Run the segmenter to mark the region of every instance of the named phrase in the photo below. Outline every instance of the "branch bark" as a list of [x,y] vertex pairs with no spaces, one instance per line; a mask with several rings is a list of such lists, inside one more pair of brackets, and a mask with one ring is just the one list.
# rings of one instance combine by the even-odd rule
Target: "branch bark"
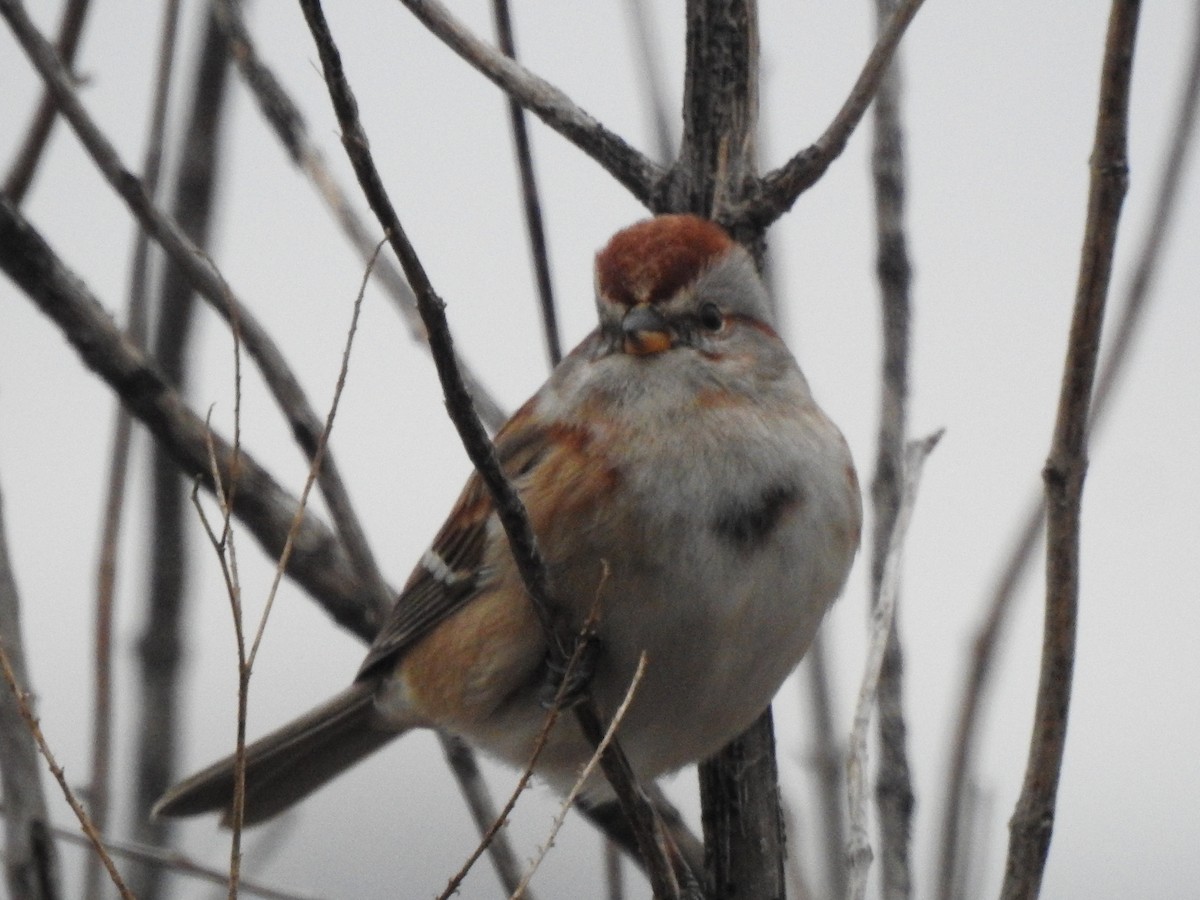
[[1087,222],[1061,392],[1050,453],[1043,472],[1046,491],[1047,531],[1046,604],[1041,670],[1032,738],[1023,788],[1010,824],[1010,841],[1001,896],[1005,900],[1023,900],[1038,897],[1053,828],[1058,783],[1064,750],[1074,661],[1079,580],[1080,509],[1087,464],[1087,438],[1090,404],[1119,218],[1128,180],[1127,145],[1129,90],[1140,0],[1114,0],[1109,18],[1095,139],[1092,153]]
[[465,61],[494,83],[513,99],[587,154],[607,171],[639,201],[648,204],[658,182],[664,174],[663,170],[577,106],[558,88],[531,72],[473,34],[437,0],[400,0],[417,19]]
[[847,896],[851,900],[863,900],[866,893],[867,877],[873,856],[870,846],[867,829],[866,771],[867,763],[867,734],[872,703],[876,701],[878,682],[891,630],[900,577],[900,565],[905,538],[914,505],[923,464],[942,436],[941,431],[922,439],[908,442],[902,462],[901,496],[884,563],[878,599],[872,610],[870,646],[856,705],[847,758],[847,773],[849,832],[847,856],[849,866]]
[[[911,298],[911,270],[904,224],[906,195],[904,141],[900,107],[901,79],[898,53],[885,71],[875,96],[872,159],[877,240],[876,272],[880,290],[883,338],[880,411],[875,472],[872,485],[874,524],[871,563],[872,603],[879,604],[888,550],[901,503],[909,386]],[[907,730],[903,701],[903,653],[899,637],[898,610],[892,620],[883,656],[878,689],[879,735],[880,741],[876,788],[881,854],[881,889],[884,900],[905,900],[912,895],[911,846],[912,817],[915,802],[907,746]],[[896,0],[875,0],[877,26],[881,38],[894,14]]]

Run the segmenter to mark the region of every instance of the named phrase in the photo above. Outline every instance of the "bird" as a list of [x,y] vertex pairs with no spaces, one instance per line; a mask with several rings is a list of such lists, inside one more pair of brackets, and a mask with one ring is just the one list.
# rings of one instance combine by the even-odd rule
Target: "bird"
[[[670,214],[645,219],[617,232],[595,256],[594,281],[598,324],[495,436],[496,458],[527,509],[554,602],[576,628],[591,616],[596,646],[588,692],[606,716],[620,705],[644,656],[644,672],[615,734],[638,778],[648,782],[712,755],[756,721],[804,654],[846,580],[861,539],[862,500],[851,453],[840,431],[815,402],[800,367],[773,326],[772,303],[751,255],[716,223],[694,215]],[[282,812],[385,744],[414,728],[440,729],[515,767],[524,767],[545,721],[548,645],[484,482],[474,472],[403,588],[350,686],[317,708],[245,747],[244,825],[256,824]],[[156,816],[233,815],[234,765],[232,754],[169,789],[153,808]],[[572,716],[556,721],[537,760],[535,773],[557,791],[568,792],[593,751]],[[584,785],[582,800],[596,809],[612,800],[612,790],[598,772]]]

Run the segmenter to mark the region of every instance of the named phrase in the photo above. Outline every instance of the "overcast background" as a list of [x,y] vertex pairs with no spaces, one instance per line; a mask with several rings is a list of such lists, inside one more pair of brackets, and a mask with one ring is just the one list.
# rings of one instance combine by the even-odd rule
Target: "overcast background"
[[[1076,274],[1107,5],[1096,1],[932,2],[920,13],[903,46],[915,303],[912,432],[948,429],[928,467],[909,543],[901,620],[916,788],[918,894],[929,895],[949,736],[970,639],[1015,526],[1034,494],[1048,445]],[[1079,648],[1067,751],[1044,897],[1193,897],[1200,880],[1200,534],[1199,203],[1194,159],[1135,360],[1106,428],[1093,445],[1086,490]],[[365,0],[328,8],[391,196],[442,297],[461,350],[510,409],[532,392],[546,374],[504,104],[498,91],[425,32],[397,2]],[[45,733],[75,783],[87,773],[93,578],[114,401],[55,329],[7,280],[0,280],[0,474],[11,553],[23,596],[24,630]],[[235,80],[213,254],[230,282],[280,341],[317,406],[330,398],[361,267]],[[397,743],[298,809],[270,859],[247,856],[254,876],[313,895],[357,898],[431,896],[475,844],[468,818],[429,735]],[[437,527],[468,471],[426,354],[409,341],[388,299],[370,287],[333,445],[387,577],[398,585]],[[785,302],[786,335],[822,404],[844,429],[867,484],[874,455],[879,333],[868,166],[869,130],[864,126],[829,172],[768,235]],[[772,167],[818,136],[845,96],[871,43],[873,4],[768,0],[761,5],[763,162]],[[524,62],[637,147],[652,148],[624,4],[533,0],[515,3],[517,45]],[[538,123],[531,125],[566,346],[592,327],[591,257],[610,234],[645,212],[593,162]],[[124,307],[133,224],[61,124],[24,210],[115,315]],[[989,813],[982,894],[998,888],[1010,815],[1025,763],[1040,641],[1040,574],[1024,588],[995,679],[978,761]],[[1133,84],[1131,170],[1112,297],[1123,295],[1163,153],[1197,4],[1160,0],[1144,4]],[[79,56],[86,104],[132,168],[141,160],[160,12],[147,2],[108,0],[95,5]],[[286,584],[254,675],[250,731],[256,735],[345,685],[363,649]],[[185,766],[203,765],[233,745],[235,646],[216,565],[196,530]],[[299,101],[345,183],[351,184],[309,37],[294,3],[258,2],[250,21],[262,51]],[[145,492],[132,494],[119,602],[118,757],[131,746],[132,658],[142,599]],[[804,693],[793,679],[776,698],[784,782],[802,827],[792,841],[810,854],[814,827]],[[840,730],[846,731],[864,653],[866,559],[863,555],[829,621]],[[192,403],[228,433],[232,406],[230,337],[206,308],[201,312]],[[247,374],[243,430],[245,444],[296,492],[306,469],[254,373]],[[543,897],[589,896],[601,863],[590,828],[573,817],[533,885]],[[7,168],[40,85],[6,29],[0,29],[0,167]],[[677,110],[683,61],[682,3],[654,3],[662,69]],[[512,834],[523,859],[546,837],[556,804],[541,787],[522,800]],[[184,830],[184,847],[220,866],[228,844],[209,820]],[[272,568],[241,539],[246,598],[264,597]],[[187,89],[202,5],[188,3],[179,93]],[[482,860],[462,891],[467,898],[497,895],[490,865]],[[489,4],[455,1],[455,11],[490,39]],[[694,811],[694,775],[674,778],[672,794]],[[56,27],[59,4],[34,3],[31,12],[47,31]],[[493,768],[496,794],[507,795],[514,775]],[[205,896],[208,889],[180,882],[177,897]],[[64,852],[73,886],[81,856]]]

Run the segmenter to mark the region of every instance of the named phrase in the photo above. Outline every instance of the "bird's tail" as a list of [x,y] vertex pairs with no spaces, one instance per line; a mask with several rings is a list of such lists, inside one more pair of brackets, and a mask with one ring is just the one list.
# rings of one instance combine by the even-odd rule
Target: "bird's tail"
[[[244,824],[248,826],[264,821],[296,803],[404,731],[382,724],[373,707],[374,684],[358,681],[326,703],[245,748],[245,791]],[[230,755],[172,787],[156,802],[151,815],[171,817],[189,816],[222,810],[222,824],[228,826],[232,819],[234,784],[234,757]]]

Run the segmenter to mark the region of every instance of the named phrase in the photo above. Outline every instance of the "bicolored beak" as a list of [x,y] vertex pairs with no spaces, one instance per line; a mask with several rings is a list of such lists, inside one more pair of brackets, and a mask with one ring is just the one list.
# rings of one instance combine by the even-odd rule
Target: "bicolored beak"
[[673,340],[665,319],[657,309],[645,303],[635,306],[626,313],[621,324],[624,337],[623,348],[625,353],[637,356],[650,355],[670,349],[673,345]]

